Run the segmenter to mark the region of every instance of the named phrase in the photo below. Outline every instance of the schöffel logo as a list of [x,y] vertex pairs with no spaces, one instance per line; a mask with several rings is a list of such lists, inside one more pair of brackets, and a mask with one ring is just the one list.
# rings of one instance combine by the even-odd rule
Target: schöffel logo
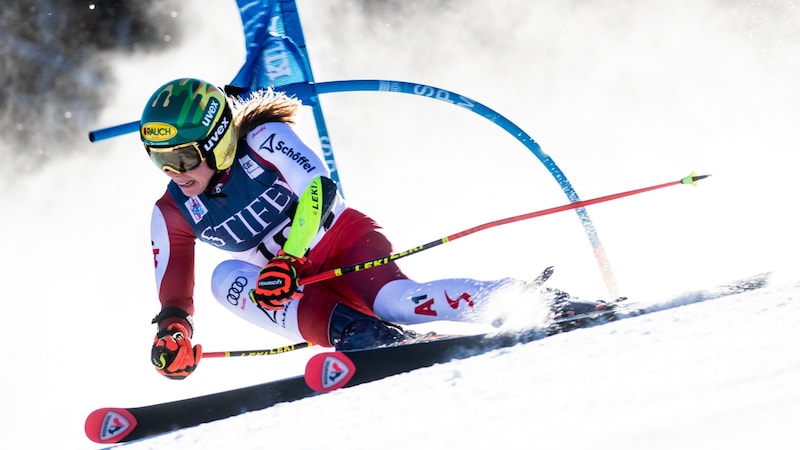
[[282,140],[275,140],[277,134],[273,133],[268,137],[266,138],[259,148],[261,150],[266,150],[272,153],[281,153],[285,155],[297,164],[301,166],[306,172],[311,173],[317,166],[312,165],[309,159],[300,152],[289,146]]
[[177,128],[169,124],[158,122],[148,122],[142,126],[141,133],[143,138],[154,142],[160,142],[169,140],[177,135]]

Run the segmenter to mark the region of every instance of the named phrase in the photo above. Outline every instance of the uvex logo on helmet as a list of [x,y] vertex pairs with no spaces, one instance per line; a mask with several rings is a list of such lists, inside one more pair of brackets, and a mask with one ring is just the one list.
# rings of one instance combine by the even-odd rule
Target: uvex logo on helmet
[[[225,134],[228,129],[230,122],[229,117],[223,116],[220,121],[213,133],[208,136],[207,140],[204,145],[204,149],[206,152],[210,151],[215,148]],[[216,111],[219,105],[216,100],[212,99],[212,103],[209,108],[209,111]],[[205,118],[204,121],[205,124]]]
[[202,120],[202,124],[206,126],[211,126],[213,122],[212,122],[219,108],[219,103],[215,98],[211,98],[207,109]]
[[142,126],[141,131],[142,137],[151,141],[156,142],[166,141],[169,140],[177,135],[177,128],[169,124],[160,122],[148,122]]

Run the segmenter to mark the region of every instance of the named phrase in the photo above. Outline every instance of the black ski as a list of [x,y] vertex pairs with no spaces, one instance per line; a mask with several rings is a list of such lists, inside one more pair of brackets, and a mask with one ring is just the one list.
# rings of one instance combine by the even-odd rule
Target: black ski
[[532,341],[546,336],[580,327],[584,328],[597,324],[690,304],[761,288],[768,283],[770,273],[764,273],[719,286],[713,289],[689,293],[667,302],[644,308],[636,308],[623,301],[610,303],[610,308],[555,320],[544,329],[534,328],[517,332],[497,333],[431,339],[393,346],[372,349],[321,353],[312,357],[307,364],[305,376],[307,384],[317,392],[325,392],[373,381],[404,372],[477,355],[489,351]]
[[317,394],[308,387],[301,375],[288,378],[247,387],[186,399],[159,404],[128,408],[101,408],[90,413],[85,422],[85,431],[88,438],[97,443],[107,444],[132,441],[213,421],[226,418],[251,411],[260,410],[280,403],[293,401]]
[[[323,353],[313,356],[308,364],[305,376],[298,376],[208,395],[159,404],[125,408],[110,407],[98,409],[89,414],[85,423],[86,436],[93,441],[104,445],[141,439],[226,418],[247,412],[264,409],[279,403],[297,400],[340,388],[368,382],[431,365],[469,357],[489,351],[531,341],[547,336],[547,330],[535,328],[519,332],[424,339],[410,344],[357,351]],[[586,319],[582,326],[590,326],[594,323],[652,312],[761,288],[767,285],[769,277],[767,273],[729,283],[712,290],[690,293],[662,304],[636,310],[628,306],[603,311],[579,319]]]

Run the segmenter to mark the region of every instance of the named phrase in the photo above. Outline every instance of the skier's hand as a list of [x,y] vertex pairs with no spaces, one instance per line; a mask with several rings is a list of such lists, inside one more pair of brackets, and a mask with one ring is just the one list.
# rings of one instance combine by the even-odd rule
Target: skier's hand
[[255,289],[251,290],[249,294],[251,301],[268,310],[281,310],[288,301],[301,298],[302,292],[298,292],[298,273],[304,265],[309,264],[306,258],[299,258],[288,254],[281,250],[260,272],[257,280]]
[[187,329],[181,323],[173,323],[156,334],[151,352],[151,360],[157,371],[168,378],[177,380],[184,379],[194,371],[202,356],[202,347],[198,345],[192,347]]

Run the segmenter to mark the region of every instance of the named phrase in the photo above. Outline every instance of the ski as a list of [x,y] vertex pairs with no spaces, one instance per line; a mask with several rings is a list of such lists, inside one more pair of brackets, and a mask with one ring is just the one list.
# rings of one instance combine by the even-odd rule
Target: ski
[[[85,422],[85,433],[91,441],[102,444],[114,444],[142,439],[270,407],[276,404],[298,400],[345,387],[353,386],[436,364],[469,357],[546,337],[550,334],[547,329],[533,328],[520,331],[466,336],[442,336],[424,337],[411,343],[365,350],[320,353],[311,358],[307,364],[305,374],[232,390],[158,404],[125,408],[121,407],[100,408],[90,413]],[[735,294],[765,287],[769,279],[769,272],[731,282],[713,289],[688,293],[666,302],[641,308],[634,307],[626,302],[616,307],[589,313],[585,316],[564,318],[585,327]]]
[[297,376],[284,379],[192,398],[151,405],[129,408],[110,407],[97,409],[89,414],[85,422],[85,432],[87,437],[95,443],[110,444],[137,440],[230,417],[250,411],[260,410],[280,403],[292,401],[316,395],[305,383],[303,376]]
[[454,360],[466,358],[494,350],[532,341],[545,335],[542,330],[531,328],[519,332],[497,333],[423,339],[397,345],[360,350],[326,352],[315,355],[306,363],[305,380],[312,390],[323,393],[385,378],[394,375]]
[[322,393],[377,380],[401,373],[459,359],[466,358],[490,351],[532,341],[543,337],[578,328],[584,328],[614,320],[618,320],[762,288],[768,284],[770,273],[763,273],[719,286],[713,289],[688,293],[667,302],[638,309],[621,301],[611,302],[609,308],[554,320],[544,329],[533,328],[515,332],[490,333],[471,336],[436,338],[397,345],[371,349],[347,351],[333,351],[314,355],[306,365],[305,380],[313,390]]

